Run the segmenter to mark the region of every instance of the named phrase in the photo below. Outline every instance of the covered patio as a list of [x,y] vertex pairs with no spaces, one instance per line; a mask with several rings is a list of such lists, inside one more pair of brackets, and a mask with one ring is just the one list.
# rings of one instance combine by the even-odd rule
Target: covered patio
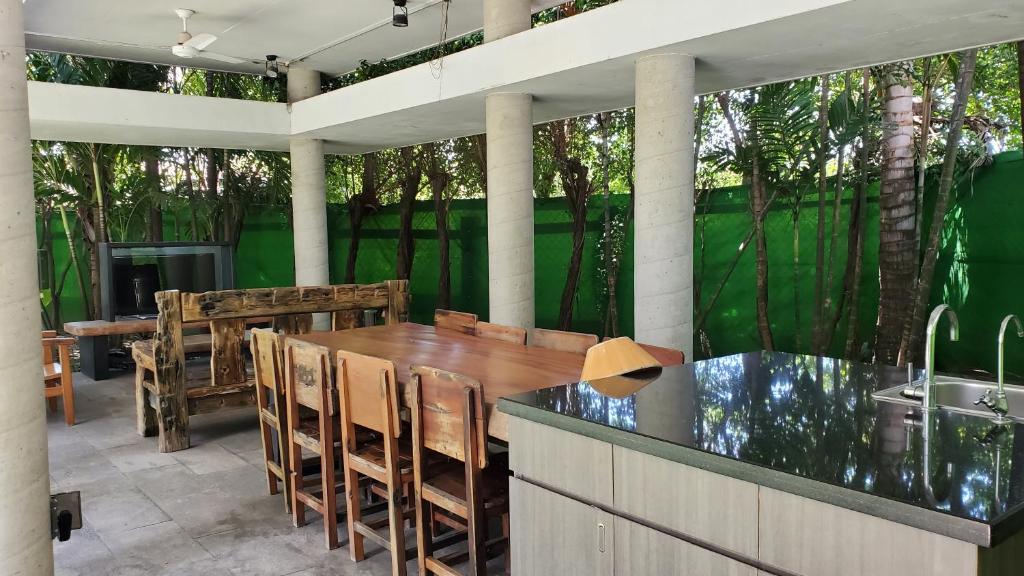
[[[843,484],[865,472],[795,469],[713,442],[698,446],[693,436],[722,413],[763,384],[767,406],[791,376],[772,347],[717,363],[700,349],[706,310],[695,287],[695,250],[705,250],[704,229],[695,230],[701,126],[707,96],[1024,39],[1024,7],[1014,0],[814,0],[697,2],[622,0],[586,10],[555,0],[360,0],[355,2],[201,1],[188,7],[166,2],[0,0],[0,390],[0,574],[261,574],[276,575],[452,573],[544,574],[1014,574],[1024,556],[1015,504],[988,514],[935,502],[929,447],[940,443],[946,423],[986,438],[990,419],[950,424],[930,399],[937,311],[928,325],[931,355],[921,376],[909,367],[910,399],[924,412],[902,424],[906,407],[866,409],[890,441],[924,462],[924,485],[902,491]],[[198,242],[97,243],[96,276],[104,287],[103,316],[64,322],[44,342],[58,347],[40,356],[40,286],[32,141],[223,150],[286,153],[291,204],[277,213],[291,227],[291,246],[269,243],[260,256],[293,262],[293,282],[244,285],[237,247]],[[465,259],[478,258],[487,288],[477,310],[417,300],[407,271],[371,283],[339,265],[341,248],[330,226],[331,157],[354,157],[478,135],[486,234],[458,236]],[[632,108],[629,214],[631,325],[624,330],[573,330],[572,305],[559,331],[538,319],[538,286],[546,276],[566,274],[539,259],[535,132],[546,123]],[[26,79],[26,50],[286,79],[286,102],[130,90]],[[907,357],[834,360],[816,343],[816,373],[857,382],[859,396],[903,382]],[[213,261],[210,282],[167,286],[165,270],[116,281],[117,259],[183,256]],[[339,85],[363,64],[434,51],[441,44],[482,31],[483,43],[358,83]],[[60,411],[46,411],[40,367],[59,365],[47,382],[74,388]],[[837,165],[821,160],[821,182],[839,168],[833,229],[838,231],[845,146],[853,157],[855,134],[841,144]],[[119,281],[152,299],[153,309],[123,313]],[[919,565],[899,558],[898,542],[911,541],[936,559]],[[109,343],[140,334],[120,372]],[[443,468],[461,484],[444,496],[428,481]],[[769,208],[751,205],[755,230],[739,245],[742,256]],[[1000,453],[995,450],[993,503],[1000,508]],[[80,493],[80,511],[65,500],[50,504],[56,493]],[[607,161],[604,166],[606,237],[610,229]],[[936,451],[959,463],[960,446]],[[1017,417],[1014,397],[998,417]],[[879,545],[888,564],[869,561]],[[943,122],[964,125],[963,109]],[[805,544],[824,533],[817,554]]]

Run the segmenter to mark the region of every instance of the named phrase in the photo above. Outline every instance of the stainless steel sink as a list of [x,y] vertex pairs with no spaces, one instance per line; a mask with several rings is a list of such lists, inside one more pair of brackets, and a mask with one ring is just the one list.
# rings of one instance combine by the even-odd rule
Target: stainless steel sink
[[[995,418],[996,414],[984,407],[975,403],[987,390],[996,390],[996,383],[945,376],[937,376],[931,390],[940,409],[988,418]],[[904,396],[904,391],[912,386],[920,390],[923,383],[922,379],[916,381],[911,385],[905,384],[873,393],[872,397],[879,401],[921,407],[921,400]],[[1024,423],[1024,386],[1004,385],[1009,407],[1007,418]]]

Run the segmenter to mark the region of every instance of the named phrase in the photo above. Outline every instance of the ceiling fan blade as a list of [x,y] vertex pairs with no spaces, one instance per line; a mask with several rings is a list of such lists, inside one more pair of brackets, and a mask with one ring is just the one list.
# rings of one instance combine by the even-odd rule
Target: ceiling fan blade
[[236,64],[250,63],[251,61],[226,55],[206,51],[202,51],[197,55],[200,57],[218,61],[227,63]]
[[194,36],[183,44],[198,50],[203,50],[217,40],[217,36],[206,33],[201,33]]

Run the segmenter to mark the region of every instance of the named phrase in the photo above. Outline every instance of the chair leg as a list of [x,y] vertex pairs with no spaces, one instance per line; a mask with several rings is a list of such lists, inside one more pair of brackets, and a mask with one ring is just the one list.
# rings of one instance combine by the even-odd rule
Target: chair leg
[[157,434],[157,416],[155,411],[149,404],[149,392],[143,385],[146,371],[138,366],[136,370],[135,387],[136,411],[137,429],[138,433],[146,438]]
[[345,488],[347,512],[347,526],[350,557],[353,562],[360,562],[365,558],[364,543],[364,536],[355,530],[355,524],[361,521],[361,500],[360,496],[361,490],[359,486],[358,473],[352,470],[346,464],[345,469]]
[[432,514],[433,506],[428,503],[423,501],[420,495],[416,493],[416,499],[415,503],[416,511],[417,562],[418,570],[420,575],[425,576],[429,574],[426,568],[426,558],[433,555],[433,540],[432,536],[433,528]]
[[388,483],[388,490],[389,498],[388,502],[389,524],[393,576],[406,576],[407,572],[406,565],[406,551],[404,514],[402,500],[402,487],[399,480],[399,472],[396,465],[390,470],[391,476]]
[[69,366],[67,371],[62,371],[61,382],[61,388],[63,407],[65,416],[66,426],[73,426],[75,423],[75,415],[74,394],[72,376]]
[[323,517],[327,549],[332,550],[338,548],[339,544],[337,529],[337,511],[335,485],[335,473],[333,449],[330,444],[324,447],[321,459],[321,466]]
[[55,413],[57,410],[57,397],[51,397],[46,399],[48,411],[51,413]]
[[301,448],[298,446],[289,442],[290,455],[291,459],[291,484],[289,487],[289,497],[291,501],[291,510],[294,527],[300,527],[305,525],[305,504],[299,500],[297,496],[298,491],[303,489],[304,483]]

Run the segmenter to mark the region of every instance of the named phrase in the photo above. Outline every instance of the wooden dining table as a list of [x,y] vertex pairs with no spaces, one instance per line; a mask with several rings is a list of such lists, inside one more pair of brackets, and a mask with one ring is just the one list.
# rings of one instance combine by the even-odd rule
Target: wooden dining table
[[461,374],[477,380],[482,384],[488,420],[488,433],[491,438],[509,442],[508,417],[497,410],[498,398],[579,381],[584,361],[584,355],[476,337],[458,331],[411,323],[402,323],[389,326],[375,326],[332,332],[317,332],[288,338],[321,345],[329,349],[333,358],[338,349],[386,359],[394,363],[404,409],[410,405],[411,387],[406,386],[410,379],[410,366],[427,366]]

